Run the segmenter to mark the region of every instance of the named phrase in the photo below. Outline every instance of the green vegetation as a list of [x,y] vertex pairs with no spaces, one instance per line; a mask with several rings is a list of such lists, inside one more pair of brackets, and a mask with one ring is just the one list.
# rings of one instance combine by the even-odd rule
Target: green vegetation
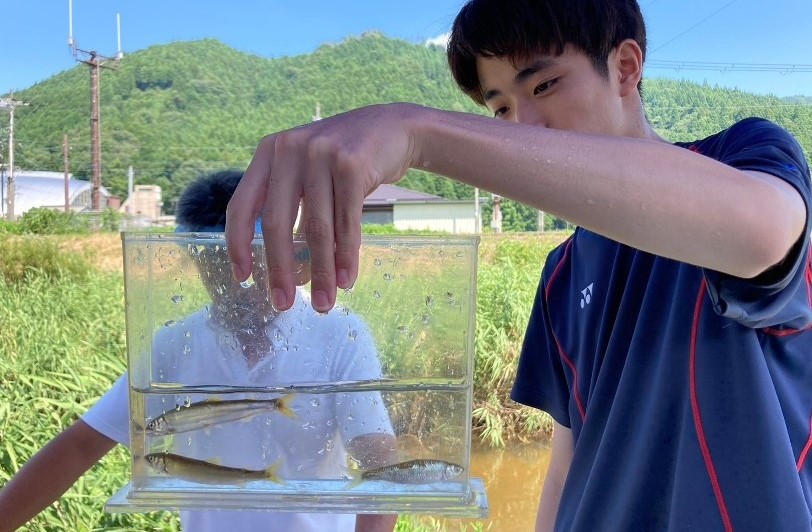
[[[333,45],[325,45],[309,55],[268,59],[242,53],[214,40],[183,42],[151,47],[127,56],[116,70],[102,72],[102,100],[103,183],[115,194],[125,196],[128,165],[135,167],[136,183],[159,184],[163,189],[165,208],[171,214],[179,191],[200,172],[231,167],[244,168],[262,135],[311,121],[318,102],[325,117],[363,105],[388,102],[409,101],[449,110],[484,113],[453,85],[442,48],[417,45],[371,33]],[[812,108],[809,97],[778,98],[681,81],[652,78],[645,81],[645,97],[648,116],[658,132],[669,140],[697,140],[748,116],[761,116],[775,121],[796,135],[808,154],[812,153]],[[62,170],[62,134],[70,135],[72,170],[80,179],[90,175],[88,96],[89,82],[86,67],[79,65],[17,94],[33,104],[18,111],[18,164],[26,169]],[[452,199],[473,199],[473,188],[414,169],[400,182],[402,186]],[[537,230],[537,212],[508,199],[502,203],[505,231]],[[483,220],[489,220],[491,206],[484,205]]]
[[[76,419],[100,397],[125,369],[124,307],[121,269],[107,264],[103,270],[91,265],[103,259],[91,253],[63,251],[66,237],[8,236],[0,238],[0,356],[0,486],[35,452]],[[477,437],[495,447],[513,439],[543,438],[548,434],[550,418],[510,403],[507,398],[515,368],[517,354],[543,260],[549,250],[567,235],[559,234],[526,236],[483,236],[479,257],[474,430]],[[80,530],[177,530],[177,517],[167,513],[116,515],[103,513],[103,503],[129,479],[129,454],[119,447],[80,480],[59,502],[46,510],[27,527],[30,531]],[[399,521],[397,531],[426,532],[444,530],[441,520],[403,515]],[[96,249],[116,248],[117,236],[90,235],[81,237]],[[483,524],[472,522],[466,530],[484,530]]]

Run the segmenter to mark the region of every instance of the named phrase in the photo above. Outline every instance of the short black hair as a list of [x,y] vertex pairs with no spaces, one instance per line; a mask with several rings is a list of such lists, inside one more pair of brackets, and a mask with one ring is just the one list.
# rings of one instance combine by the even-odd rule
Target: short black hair
[[227,206],[243,175],[243,171],[237,170],[222,170],[202,176],[195,180],[183,191],[178,200],[176,208],[176,221],[179,226],[184,226],[184,230],[193,232],[202,231],[206,228],[225,226]]
[[[624,39],[633,39],[639,44],[645,60],[646,46],[646,32],[643,17],[637,0],[470,0],[461,10],[454,21],[447,50],[448,61],[453,76],[460,89],[479,104],[485,105],[476,67],[476,57],[495,57],[518,61],[539,53],[562,54],[566,45],[572,45],[589,56],[597,72],[608,79],[608,56]],[[637,88],[642,92],[642,79]]]

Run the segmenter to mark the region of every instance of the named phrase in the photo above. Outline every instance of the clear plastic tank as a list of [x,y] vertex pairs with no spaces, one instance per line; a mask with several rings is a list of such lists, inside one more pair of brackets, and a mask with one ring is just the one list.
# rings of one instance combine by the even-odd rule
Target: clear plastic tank
[[[132,466],[131,482],[108,502],[107,510],[123,512],[168,509],[218,508],[365,513],[418,513],[479,518],[488,514],[482,481],[469,477],[477,237],[363,237],[358,279],[352,290],[339,290],[336,308],[324,315],[313,311],[309,301],[309,284],[299,288],[293,309],[277,314],[270,305],[262,239],[254,240],[254,273],[247,283],[233,282],[223,234],[124,234],[124,252]],[[294,254],[300,276],[310,267],[305,242],[294,242]]]

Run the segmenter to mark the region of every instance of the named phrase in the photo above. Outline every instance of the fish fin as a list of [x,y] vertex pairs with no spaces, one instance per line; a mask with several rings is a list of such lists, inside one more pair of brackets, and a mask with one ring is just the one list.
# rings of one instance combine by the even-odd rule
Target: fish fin
[[278,472],[280,465],[280,461],[276,461],[270,466],[264,470],[265,477],[269,480],[276,483],[281,484],[286,483],[278,476]]
[[277,407],[278,411],[282,414],[292,419],[296,419],[297,417],[295,413],[290,407],[289,404],[295,396],[295,394],[291,394],[283,397],[278,400]]
[[363,472],[358,461],[347,453],[347,471],[350,476],[350,481],[345,486],[344,490],[351,490],[353,489],[363,482]]

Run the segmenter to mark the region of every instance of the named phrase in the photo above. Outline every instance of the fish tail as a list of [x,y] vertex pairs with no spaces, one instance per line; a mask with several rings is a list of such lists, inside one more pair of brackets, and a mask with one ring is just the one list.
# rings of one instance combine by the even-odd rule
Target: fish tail
[[269,480],[276,483],[280,484],[284,484],[284,481],[279,477],[278,472],[280,465],[278,461],[271,465],[271,466],[264,470],[264,476]]
[[348,454],[347,457],[347,471],[350,476],[350,481],[345,486],[344,490],[351,490],[353,489],[363,482],[363,472],[357,460],[356,460]]
[[278,411],[282,414],[292,419],[296,419],[297,417],[295,413],[290,407],[289,404],[293,399],[295,394],[290,394],[278,399],[277,406]]

